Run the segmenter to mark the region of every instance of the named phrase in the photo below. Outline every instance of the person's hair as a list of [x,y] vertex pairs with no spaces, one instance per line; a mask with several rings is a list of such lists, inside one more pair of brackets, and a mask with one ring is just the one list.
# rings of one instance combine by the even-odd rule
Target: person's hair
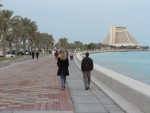
[[64,49],[62,49],[60,53],[60,59],[62,60],[66,60],[67,56],[67,51]]
[[87,53],[86,51],[85,56],[88,57],[89,55],[88,51]]

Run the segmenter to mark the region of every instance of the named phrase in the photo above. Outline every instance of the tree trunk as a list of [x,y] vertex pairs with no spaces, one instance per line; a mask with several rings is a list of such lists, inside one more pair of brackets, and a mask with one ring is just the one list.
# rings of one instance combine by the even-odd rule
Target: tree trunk
[[48,44],[47,47],[47,53],[49,49],[49,48]]
[[18,54],[18,50],[19,52],[18,47],[18,37],[16,35],[15,42],[15,54],[17,57]]
[[26,53],[26,40],[24,36],[24,34],[22,38],[23,38],[23,44],[24,56]]
[[12,46],[12,42],[9,42],[9,47],[10,53],[11,55]]
[[30,40],[31,41],[30,45],[31,43],[31,53],[33,50],[33,42],[34,41]]
[[5,44],[6,42],[4,37],[5,35],[5,33],[1,35],[2,41],[3,53],[3,57],[6,58],[6,53]]

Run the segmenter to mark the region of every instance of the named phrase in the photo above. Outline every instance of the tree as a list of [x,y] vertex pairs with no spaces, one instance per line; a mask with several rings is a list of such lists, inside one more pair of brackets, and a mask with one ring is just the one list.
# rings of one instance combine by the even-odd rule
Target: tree
[[12,17],[13,13],[13,11],[9,10],[4,10],[0,11],[0,33],[2,42],[3,50],[3,56],[6,57],[5,51],[6,52],[5,46],[6,40],[6,36],[7,30],[11,29],[11,26],[15,17]]
[[53,35],[51,35],[47,33],[41,33],[40,42],[40,48],[41,46],[44,50],[48,51],[50,47],[54,45],[54,42]]
[[23,46],[24,54],[26,54],[26,41],[30,31],[31,31],[32,24],[35,24],[33,23],[32,23],[31,19],[25,18],[21,18],[21,27],[22,25],[21,30],[21,38],[23,42]]
[[20,18],[22,17],[19,16],[15,18],[13,23],[11,27],[12,27],[12,32],[14,35],[15,49],[15,54],[18,55],[19,47],[19,39],[21,35],[22,26]]
[[96,44],[92,43],[89,43],[88,46],[89,51],[90,50],[94,50],[96,48]]
[[[37,26],[35,21],[31,21],[29,25],[30,28],[29,33],[28,33],[31,46],[31,51],[33,51],[33,45],[36,38]],[[34,49],[35,49],[35,48],[34,47]]]
[[74,41],[75,45],[77,50],[79,50],[83,49],[83,43],[79,41]]
[[65,38],[61,38],[59,39],[60,47],[61,48],[67,48],[68,43],[67,40],[69,39]]
[[8,32],[6,36],[6,41],[8,41],[9,46],[9,50],[11,53],[12,47],[13,37],[13,33],[9,32]]
[[68,43],[68,49],[76,49],[76,47],[74,43]]

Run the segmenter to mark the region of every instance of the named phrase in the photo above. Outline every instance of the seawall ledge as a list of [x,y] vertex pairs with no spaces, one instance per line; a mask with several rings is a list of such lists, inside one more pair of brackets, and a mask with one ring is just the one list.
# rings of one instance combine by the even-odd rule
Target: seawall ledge
[[[150,102],[150,86],[141,82],[138,81],[125,76],[126,75],[123,75],[107,69],[103,67],[96,64],[94,64],[94,68],[92,72],[92,81],[98,86],[113,100],[125,111],[128,113],[150,113],[150,106],[149,108]],[[81,54],[85,53],[84,52],[76,54],[75,58],[75,62],[80,69],[80,67],[82,59]]]

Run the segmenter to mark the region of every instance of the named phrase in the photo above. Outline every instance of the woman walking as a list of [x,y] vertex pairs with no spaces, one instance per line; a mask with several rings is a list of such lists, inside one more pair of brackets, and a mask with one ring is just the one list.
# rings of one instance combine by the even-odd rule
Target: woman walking
[[57,50],[56,50],[54,54],[56,61],[58,58],[59,54]]
[[61,84],[63,91],[65,88],[66,80],[66,76],[69,76],[69,72],[68,67],[69,67],[69,63],[67,55],[67,51],[64,49],[62,50],[61,50],[60,54],[60,58],[59,56],[57,62],[58,70],[57,75],[60,76],[61,80]]

